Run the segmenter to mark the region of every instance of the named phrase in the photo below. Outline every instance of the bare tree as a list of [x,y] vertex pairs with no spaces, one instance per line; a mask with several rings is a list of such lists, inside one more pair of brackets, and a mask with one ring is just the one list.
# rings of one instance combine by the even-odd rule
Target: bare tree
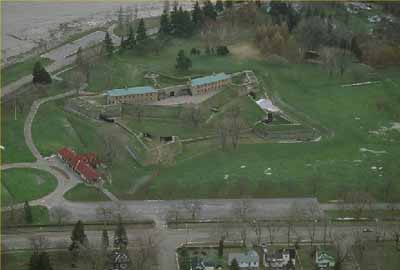
[[134,269],[141,270],[152,268],[152,265],[156,263],[152,259],[157,258],[158,252],[159,235],[152,233],[144,233],[142,236],[137,238],[134,242],[137,243],[135,250],[135,258],[133,261]]
[[202,209],[202,202],[198,200],[184,200],[183,203],[184,208],[190,213],[192,221],[193,220],[195,220],[199,216]]
[[252,214],[254,210],[254,207],[250,199],[244,198],[245,199],[240,199],[235,201],[232,206],[232,214],[234,219],[240,222],[248,223],[251,219]]
[[270,245],[272,245],[274,244],[276,235],[278,234],[282,226],[273,222],[268,222],[267,221],[266,226],[268,232]]
[[351,192],[345,193],[343,200],[344,204],[345,207],[349,210],[354,211],[356,219],[357,218],[361,218],[365,211],[371,210],[372,209],[372,205],[375,201],[371,194],[361,191],[354,191],[356,192]]
[[349,256],[351,252],[354,242],[353,240],[344,233],[335,233],[331,232],[330,235],[330,239],[334,248],[336,253],[335,256],[335,270],[341,270],[344,262]]
[[71,212],[64,207],[62,206],[55,206],[50,209],[50,214],[51,218],[57,222],[57,224],[61,225],[62,224],[66,221],[70,219],[71,215]]
[[316,204],[312,202],[308,203],[305,210],[305,216],[307,220],[307,232],[310,239],[310,246],[314,246],[313,245],[315,239],[316,229],[317,223],[320,217],[320,211]]
[[29,238],[29,239],[31,246],[32,249],[36,252],[43,250],[49,247],[50,242],[45,236],[41,235],[35,235]]
[[173,204],[175,205],[170,206],[166,214],[166,218],[167,222],[172,222],[177,226],[179,222],[182,218],[182,211],[181,207],[177,204]]
[[253,219],[250,223],[251,227],[253,230],[256,236],[256,244],[259,246],[261,244],[261,240],[263,231],[263,226],[262,222],[256,219]]
[[98,150],[100,150],[100,154],[102,161],[103,161],[110,167],[112,167],[114,159],[115,159],[117,152],[115,145],[115,143],[117,140],[117,138],[112,134],[108,134],[103,137],[103,143],[101,149]]
[[367,241],[360,230],[358,230],[354,232],[353,233],[354,242],[353,247],[353,254],[354,254],[356,258],[358,263],[362,265],[363,263],[365,251],[366,249]]
[[112,207],[108,207],[105,205],[100,205],[100,206],[96,208],[96,215],[99,220],[102,220],[104,225],[106,225],[108,221],[112,220],[113,218],[114,212],[113,214],[113,209]]

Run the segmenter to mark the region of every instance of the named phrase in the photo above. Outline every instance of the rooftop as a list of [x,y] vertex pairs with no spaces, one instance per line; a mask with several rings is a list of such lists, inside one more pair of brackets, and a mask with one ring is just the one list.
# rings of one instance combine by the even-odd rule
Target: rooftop
[[139,87],[134,87],[126,88],[114,89],[107,91],[107,95],[110,96],[122,96],[136,94],[157,93],[155,92],[157,92],[153,87],[149,86],[143,86]]
[[259,261],[259,257],[256,251],[252,250],[247,251],[242,253],[229,253],[229,257],[228,261],[230,265],[232,261],[234,259],[236,259],[240,265],[241,262],[242,263],[258,262]]
[[219,73],[217,74],[211,75],[194,79],[191,80],[191,85],[194,86],[202,85],[204,84],[211,83],[230,78],[230,76],[224,73]]

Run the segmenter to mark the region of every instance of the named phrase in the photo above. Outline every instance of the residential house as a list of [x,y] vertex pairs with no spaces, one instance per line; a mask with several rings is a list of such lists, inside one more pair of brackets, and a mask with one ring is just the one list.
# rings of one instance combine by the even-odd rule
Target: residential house
[[251,269],[252,270],[258,270],[259,268],[259,256],[257,252],[253,250],[249,250],[241,253],[229,253],[228,258],[228,263],[230,266],[232,262],[235,258],[238,263],[240,269],[247,270]]
[[327,253],[323,251],[316,251],[315,260],[316,265],[318,270],[323,270],[332,269],[335,265],[335,259]]
[[276,250],[269,249],[264,247],[263,251],[264,255],[263,253],[264,264],[266,268],[266,269],[270,270],[271,269],[287,269],[287,270],[291,269],[295,269],[296,259],[296,253],[295,249],[291,248],[284,248]]
[[125,250],[113,250],[110,256],[110,258],[109,263],[110,261],[109,269],[112,270],[127,270],[129,266],[130,262],[130,259],[128,255]]

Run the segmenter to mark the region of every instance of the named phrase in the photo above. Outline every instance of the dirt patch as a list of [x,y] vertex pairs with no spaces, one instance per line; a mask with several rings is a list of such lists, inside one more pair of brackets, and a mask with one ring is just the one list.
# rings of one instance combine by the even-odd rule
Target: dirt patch
[[258,48],[256,48],[253,44],[249,43],[243,43],[239,44],[229,47],[229,49],[232,54],[238,58],[243,59],[261,59],[264,57],[263,56]]

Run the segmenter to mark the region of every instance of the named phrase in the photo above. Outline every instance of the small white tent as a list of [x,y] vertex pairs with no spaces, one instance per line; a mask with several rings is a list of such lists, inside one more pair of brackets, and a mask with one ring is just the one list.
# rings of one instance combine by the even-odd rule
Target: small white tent
[[279,112],[280,110],[279,108],[274,105],[270,99],[260,99],[256,101],[256,102],[261,109],[266,110],[270,112]]

